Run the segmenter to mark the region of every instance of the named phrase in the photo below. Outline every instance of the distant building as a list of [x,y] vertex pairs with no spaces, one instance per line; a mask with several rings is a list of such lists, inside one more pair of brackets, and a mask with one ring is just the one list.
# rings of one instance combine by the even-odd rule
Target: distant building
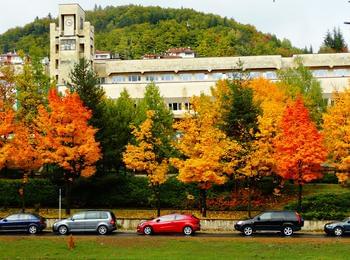
[[94,60],[100,60],[111,59],[112,57],[111,52],[107,51],[104,51],[96,50],[94,56]]
[[0,64],[7,64],[16,65],[20,65],[24,64],[24,62],[22,58],[14,51],[15,52],[11,52],[4,54],[0,54]]
[[[88,22],[84,22],[82,31],[80,21],[85,17],[81,8],[77,5],[60,5],[59,28],[55,24],[51,24],[51,48],[50,75],[58,77],[58,84],[60,89],[64,89],[65,82],[74,63],[78,61],[79,57],[86,57],[93,63],[93,67],[100,79],[101,84],[106,92],[107,96],[115,100],[125,88],[132,98],[138,99],[143,98],[146,86],[153,82],[157,85],[169,109],[173,111],[175,117],[181,117],[190,107],[190,98],[194,95],[199,95],[203,93],[210,95],[212,87],[221,79],[233,79],[242,69],[249,74],[251,78],[262,77],[273,81],[277,80],[277,70],[294,67],[297,58],[301,58],[305,66],[309,68],[315,78],[320,81],[324,99],[329,102],[334,89],[341,91],[349,85],[350,73],[350,53],[324,54],[313,54],[295,55],[291,57],[283,57],[279,55],[250,56],[238,57],[214,57],[196,58],[194,51],[189,48],[171,48],[163,55],[149,54],[138,60],[125,60],[97,57],[101,53],[95,52],[93,47],[94,39],[93,28]],[[67,22],[67,19],[72,19],[72,22]],[[62,27],[64,23],[68,28]]]

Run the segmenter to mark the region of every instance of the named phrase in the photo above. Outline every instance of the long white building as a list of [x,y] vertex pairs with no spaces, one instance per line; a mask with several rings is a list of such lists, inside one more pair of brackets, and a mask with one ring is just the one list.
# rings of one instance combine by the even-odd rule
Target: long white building
[[188,108],[190,97],[203,93],[210,94],[210,89],[218,79],[230,79],[242,68],[249,73],[252,78],[261,76],[271,80],[276,80],[276,71],[282,69],[295,66],[297,57],[302,59],[304,65],[310,69],[315,77],[321,82],[324,98],[329,99],[334,89],[341,90],[348,85],[350,77],[350,53],[332,54],[318,54],[296,55],[286,58],[279,55],[259,56],[229,57],[193,58],[124,60],[104,58],[93,59],[94,44],[94,30],[92,25],[85,21],[85,13],[77,3],[67,5],[60,5],[59,26],[52,24],[50,28],[51,54],[51,63],[50,70],[51,76],[56,77],[58,84],[62,86],[68,81],[69,72],[75,63],[82,57],[90,60],[95,70],[101,79],[101,83],[110,98],[118,98],[121,92],[125,88],[133,98],[142,98],[146,86],[153,81],[160,89],[162,95],[170,108],[176,116],[183,114]]

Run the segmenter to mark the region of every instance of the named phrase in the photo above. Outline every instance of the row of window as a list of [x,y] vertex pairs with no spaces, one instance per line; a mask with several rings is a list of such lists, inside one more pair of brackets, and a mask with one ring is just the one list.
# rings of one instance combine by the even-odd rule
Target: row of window
[[184,110],[190,110],[192,105],[187,102],[181,103],[176,102],[174,103],[168,103],[169,110],[173,111]]
[[[210,80],[231,79],[239,77],[239,73],[182,73],[177,75],[175,74],[150,74],[143,76],[138,74],[134,74],[126,76],[122,75],[114,76],[112,78],[112,83],[137,82],[145,81],[148,82],[171,81],[177,80],[182,81],[199,81]],[[325,70],[312,70],[313,77],[341,77],[350,76],[350,69],[345,69]],[[267,72],[252,71],[247,74],[249,78],[256,78],[261,77],[272,80],[277,79],[277,75],[275,71],[265,71]]]

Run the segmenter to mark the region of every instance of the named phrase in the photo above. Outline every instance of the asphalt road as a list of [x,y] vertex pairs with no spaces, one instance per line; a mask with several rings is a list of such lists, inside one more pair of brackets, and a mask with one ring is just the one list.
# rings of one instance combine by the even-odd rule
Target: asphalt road
[[[264,232],[254,233],[252,237],[246,237],[236,231],[231,233],[227,232],[220,232],[216,233],[210,232],[196,232],[195,237],[212,238],[243,238],[247,239],[254,238],[267,238],[271,237],[282,238],[281,234],[276,232]],[[350,235],[345,235],[340,238],[331,236],[327,236],[325,233],[299,232],[295,232],[292,237],[288,237],[287,239],[300,238],[311,238],[328,239],[332,240],[337,239],[343,239],[350,240]],[[16,236],[21,237],[30,237],[34,236],[43,237],[61,237],[53,232],[45,231],[41,233],[36,235],[31,235],[22,233],[12,232],[8,233],[0,232],[0,238],[9,236],[10,237]],[[109,238],[118,237],[143,237],[144,235],[134,232],[130,231],[116,231],[111,234],[103,237],[111,237]],[[156,234],[150,237],[184,237],[184,234]],[[99,236],[95,233],[74,233],[74,236],[82,236],[90,237]]]

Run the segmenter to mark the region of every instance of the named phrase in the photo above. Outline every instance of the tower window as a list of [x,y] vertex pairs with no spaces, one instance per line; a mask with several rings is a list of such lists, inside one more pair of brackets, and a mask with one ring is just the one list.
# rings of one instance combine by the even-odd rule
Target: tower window
[[61,42],[61,50],[75,50],[76,48],[76,43],[75,39],[62,39]]
[[83,43],[81,44],[79,44],[79,51],[80,53],[84,53],[85,52],[85,48]]

